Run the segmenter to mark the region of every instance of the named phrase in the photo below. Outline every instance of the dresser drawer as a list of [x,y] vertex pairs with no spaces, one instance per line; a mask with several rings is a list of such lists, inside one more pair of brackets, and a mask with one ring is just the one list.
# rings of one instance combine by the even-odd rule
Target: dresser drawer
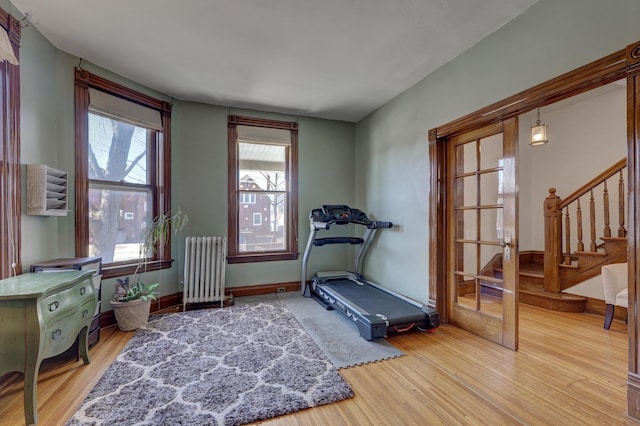
[[41,308],[45,322],[52,321],[67,314],[68,313],[75,310],[80,305],[88,301],[94,300],[94,291],[91,281],[86,280],[71,288],[44,298],[41,303]]
[[44,358],[57,355],[63,352],[73,344],[83,324],[88,326],[91,321],[93,312],[95,308],[95,302],[91,300],[81,306],[76,308],[76,311],[47,325],[44,331],[44,336],[45,340],[44,347]]

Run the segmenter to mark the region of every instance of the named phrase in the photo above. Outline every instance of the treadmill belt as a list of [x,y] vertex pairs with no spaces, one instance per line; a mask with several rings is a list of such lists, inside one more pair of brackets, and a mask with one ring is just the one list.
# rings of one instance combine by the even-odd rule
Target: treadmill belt
[[365,284],[361,285],[352,280],[346,279],[334,279],[318,285],[320,287],[349,303],[350,302],[366,311],[361,313],[375,316],[379,313],[388,319],[390,325],[396,325],[424,321],[426,314],[419,308],[401,299],[389,294],[370,285]]

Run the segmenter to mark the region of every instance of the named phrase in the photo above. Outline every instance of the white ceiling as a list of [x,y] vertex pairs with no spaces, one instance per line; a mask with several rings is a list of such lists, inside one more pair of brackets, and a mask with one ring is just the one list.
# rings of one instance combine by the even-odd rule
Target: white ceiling
[[30,22],[57,48],[177,99],[234,107],[247,108],[349,121],[358,121],[533,5],[537,0],[184,0],[13,0],[13,4],[24,14],[31,13]]

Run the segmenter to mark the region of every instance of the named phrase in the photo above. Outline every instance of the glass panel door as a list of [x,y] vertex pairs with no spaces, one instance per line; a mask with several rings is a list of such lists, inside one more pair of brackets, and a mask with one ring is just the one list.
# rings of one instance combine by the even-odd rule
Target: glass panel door
[[518,345],[517,328],[518,324],[517,301],[518,296],[517,207],[516,158],[515,152],[517,129],[516,118],[457,136],[450,140],[448,151],[448,247],[447,278],[448,299],[447,308],[450,322],[512,349],[516,350]]

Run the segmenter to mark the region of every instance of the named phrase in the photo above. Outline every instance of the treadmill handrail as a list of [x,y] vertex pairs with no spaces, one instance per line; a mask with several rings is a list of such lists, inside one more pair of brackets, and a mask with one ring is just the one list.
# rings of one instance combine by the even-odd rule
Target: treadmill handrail
[[316,246],[323,246],[329,244],[349,244],[356,245],[364,243],[364,239],[360,237],[326,237],[324,238],[315,238],[313,244]]

